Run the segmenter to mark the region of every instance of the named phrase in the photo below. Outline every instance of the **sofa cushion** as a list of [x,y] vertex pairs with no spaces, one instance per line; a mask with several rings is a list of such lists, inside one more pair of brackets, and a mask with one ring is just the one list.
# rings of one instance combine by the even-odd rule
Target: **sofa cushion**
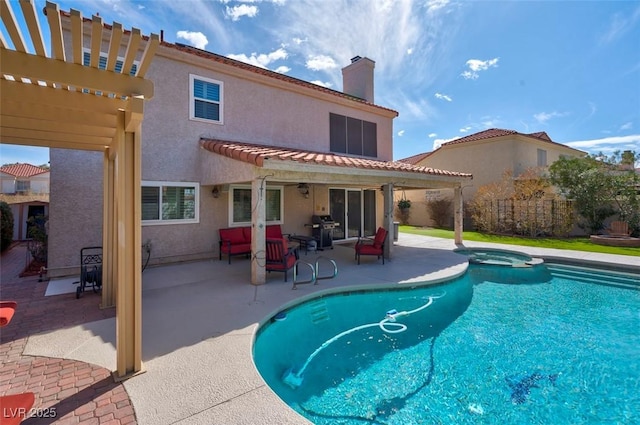
[[283,236],[280,225],[266,225],[265,235],[267,239],[283,239]]
[[244,235],[244,228],[230,228],[226,229],[219,229],[220,237],[221,241],[230,241],[231,245],[243,244],[247,242]]

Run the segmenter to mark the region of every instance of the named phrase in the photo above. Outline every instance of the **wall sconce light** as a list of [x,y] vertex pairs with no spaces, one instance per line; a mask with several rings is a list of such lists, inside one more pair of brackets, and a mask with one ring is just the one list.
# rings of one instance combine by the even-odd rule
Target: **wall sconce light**
[[297,188],[301,195],[308,199],[309,196],[309,188],[308,184],[304,183],[299,183],[297,187]]
[[218,186],[214,186],[212,190],[212,196],[215,198],[219,198],[220,194],[220,190]]

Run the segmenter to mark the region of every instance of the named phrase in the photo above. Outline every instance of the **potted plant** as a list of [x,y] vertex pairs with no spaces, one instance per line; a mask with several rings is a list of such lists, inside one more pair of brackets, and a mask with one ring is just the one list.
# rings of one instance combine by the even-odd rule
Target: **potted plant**
[[405,210],[410,208],[411,206],[411,201],[407,199],[402,199],[398,201],[398,208],[401,210]]

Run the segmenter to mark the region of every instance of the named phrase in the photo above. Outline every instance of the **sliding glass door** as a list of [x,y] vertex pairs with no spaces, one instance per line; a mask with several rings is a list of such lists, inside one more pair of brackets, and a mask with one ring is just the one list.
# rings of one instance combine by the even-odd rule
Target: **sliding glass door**
[[376,225],[375,220],[376,216],[375,203],[376,194],[374,190],[344,189],[330,189],[329,197],[330,203],[329,208],[330,214],[335,222],[340,224],[334,230],[333,239],[357,238],[361,235],[369,236],[375,233]]

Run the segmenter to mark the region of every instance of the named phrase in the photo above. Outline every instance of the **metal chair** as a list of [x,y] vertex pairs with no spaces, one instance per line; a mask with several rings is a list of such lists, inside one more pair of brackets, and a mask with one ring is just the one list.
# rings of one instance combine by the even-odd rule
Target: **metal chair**
[[268,271],[279,271],[284,272],[284,281],[287,281],[288,270],[294,267],[297,260],[296,250],[288,248],[288,243],[286,239],[266,239],[266,258],[265,269]]
[[358,265],[360,264],[360,259],[361,255],[376,255],[379,260],[382,256],[382,262],[384,265],[384,246],[388,233],[386,229],[379,227],[377,231],[374,239],[362,237],[359,238],[355,246],[355,255]]

